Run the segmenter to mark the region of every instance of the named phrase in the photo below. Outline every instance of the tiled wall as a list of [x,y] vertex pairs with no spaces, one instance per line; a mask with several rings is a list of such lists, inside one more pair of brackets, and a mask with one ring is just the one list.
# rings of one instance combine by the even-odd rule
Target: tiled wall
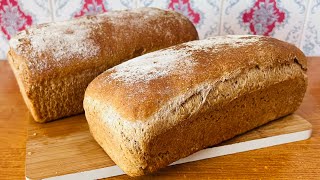
[[200,35],[200,39],[210,36],[230,34],[261,34],[271,36],[293,43],[304,51],[309,56],[320,56],[320,0],[0,0],[0,59],[5,59],[8,48],[8,41],[13,35],[31,25],[48,22],[65,20],[89,14],[93,14],[105,12],[113,10],[120,10],[141,7],[155,7],[175,10],[187,16],[195,25]]

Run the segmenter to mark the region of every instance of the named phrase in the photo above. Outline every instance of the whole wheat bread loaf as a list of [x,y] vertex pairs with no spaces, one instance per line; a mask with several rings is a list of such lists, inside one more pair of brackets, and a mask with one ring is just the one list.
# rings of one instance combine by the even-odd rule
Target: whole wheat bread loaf
[[85,90],[88,84],[98,75],[107,69],[127,60],[142,54],[192,40],[198,39],[197,31],[190,21],[179,13],[152,8],[141,8],[134,10],[116,11],[94,16],[89,16],[63,22],[57,22],[48,24],[38,25],[21,32],[16,36],[10,40],[10,49],[8,53],[8,58],[17,80],[22,94],[27,105],[36,122],[45,122],[76,114],[83,112],[83,99]]
[[307,78],[306,74],[307,66],[306,58],[302,52],[293,45],[273,38],[260,36],[221,36],[185,43],[138,57],[107,70],[91,82],[86,90],[84,102],[85,114],[92,134],[95,139],[119,167],[130,176],[138,176],[155,171],[177,160],[209,146],[217,145],[216,144],[271,121],[294,112],[300,104],[304,96],[307,85]]

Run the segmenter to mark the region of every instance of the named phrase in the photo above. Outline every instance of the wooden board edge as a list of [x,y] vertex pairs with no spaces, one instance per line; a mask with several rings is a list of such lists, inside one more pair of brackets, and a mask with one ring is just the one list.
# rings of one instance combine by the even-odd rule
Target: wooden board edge
[[[179,160],[169,165],[169,166],[191,162],[216,157],[233,154],[241,152],[249,151],[283,144],[305,140],[311,137],[312,129],[301,131],[292,133],[273,136],[265,138],[252,140],[233,144],[214,147],[205,149],[191,155],[185,158]],[[121,175],[125,173],[116,165],[108,167],[97,169],[76,173],[69,174],[47,178],[43,180],[71,180],[76,179],[80,180],[84,179],[98,179],[111,177]],[[31,180],[30,178],[26,177],[27,180]]]

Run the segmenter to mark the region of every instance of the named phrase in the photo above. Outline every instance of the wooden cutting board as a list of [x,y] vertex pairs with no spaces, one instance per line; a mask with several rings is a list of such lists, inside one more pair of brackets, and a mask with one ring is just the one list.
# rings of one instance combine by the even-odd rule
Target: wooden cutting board
[[[26,150],[26,179],[95,179],[120,175],[124,173],[121,170],[107,155],[103,150],[95,141],[90,134],[86,120],[84,115],[80,115],[67,118],[63,120],[56,121],[45,124],[39,124],[33,121],[30,114],[28,119],[29,123]],[[171,165],[184,163],[194,161],[230,154],[252,150],[277,145],[307,139],[311,136],[311,124],[307,121],[299,116],[294,114],[277,120],[238,136],[232,139],[215,146],[198,152],[186,158],[177,161]]]

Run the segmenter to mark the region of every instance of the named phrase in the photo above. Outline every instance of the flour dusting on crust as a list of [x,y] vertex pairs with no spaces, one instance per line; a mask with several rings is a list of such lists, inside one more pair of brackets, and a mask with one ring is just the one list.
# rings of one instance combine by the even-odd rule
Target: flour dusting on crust
[[226,35],[228,36],[223,36],[211,37],[202,40],[185,43],[188,47],[189,45],[189,50],[197,50],[211,48],[217,49],[222,47],[226,45],[230,47],[235,48],[252,44],[253,43],[260,41],[262,36],[250,35]]
[[[92,30],[90,27],[90,19],[86,18],[82,18],[77,21],[56,22],[56,23],[40,25],[40,28],[31,28],[28,30],[20,33],[10,41],[10,46],[19,54],[23,54],[28,56],[32,58],[41,56],[41,54],[46,53],[51,53],[54,60],[59,61],[63,59],[67,59],[76,57],[80,58],[96,56],[99,51],[99,46],[91,39],[89,37]],[[20,45],[27,41],[31,45],[28,47],[20,48]],[[25,52],[29,52],[29,54],[25,54]]]
[[190,69],[194,66],[196,62],[191,59],[190,53],[183,50],[182,51],[170,49],[161,50],[154,53],[150,53],[133,59],[124,63],[113,68],[116,71],[110,75],[111,78],[120,80],[126,83],[130,83],[147,82],[151,80],[166,76],[170,74],[173,70],[180,73],[185,71],[185,73],[190,72]]
[[194,51],[200,50],[217,52],[223,50],[222,47],[226,46],[235,48],[243,46],[249,45],[260,40],[261,36],[241,35],[234,35],[230,36],[223,36],[213,37],[206,39],[195,41],[188,42],[183,44],[182,48],[178,49],[170,48],[150,53],[133,59],[114,67],[109,71],[115,71],[110,74],[109,78],[122,81],[128,84],[143,82],[147,82],[151,80],[163,77],[170,75],[175,74],[182,76],[185,73],[191,73],[194,67],[198,64],[197,60],[192,57],[193,50]]
[[[22,56],[29,68],[40,72],[57,67],[64,67],[75,64],[71,62],[82,63],[78,61],[86,61],[100,55],[101,51],[108,51],[101,46],[100,41],[97,37],[104,36],[102,41],[106,41],[111,38],[120,41],[117,37],[114,32],[107,33],[106,34],[102,28],[107,27],[109,28],[116,27],[116,33],[120,29],[130,28],[144,32],[146,28],[151,29],[156,34],[162,33],[160,27],[156,25],[159,20],[168,18],[168,21],[175,21],[178,26],[179,22],[182,27],[186,22],[188,20],[179,13],[166,11],[154,8],[139,8],[134,10],[114,11],[94,16],[82,17],[75,20],[38,25],[22,31],[10,40],[10,47],[17,55]],[[166,34],[166,38],[172,38],[172,34],[169,30]],[[126,33],[129,39],[131,35],[129,32],[121,31],[118,33]],[[96,35],[100,33],[105,33],[99,36]]]

